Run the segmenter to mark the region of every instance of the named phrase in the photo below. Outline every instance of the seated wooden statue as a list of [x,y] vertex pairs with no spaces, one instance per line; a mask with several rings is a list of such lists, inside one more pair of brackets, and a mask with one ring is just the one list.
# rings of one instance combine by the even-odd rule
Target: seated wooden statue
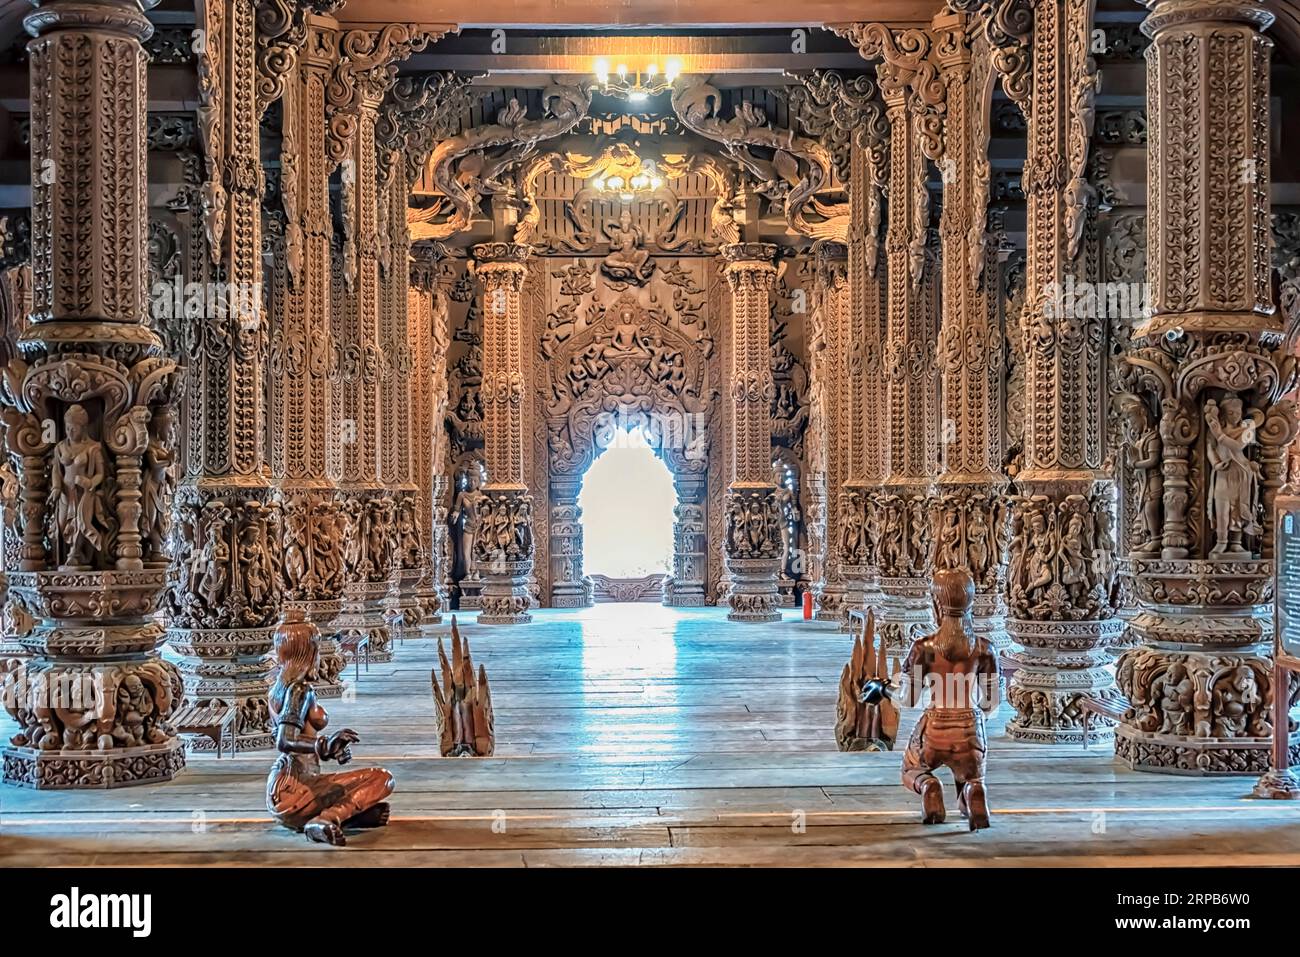
[[280,669],[269,696],[270,708],[276,731],[276,748],[280,753],[267,779],[267,806],[273,817],[284,826],[304,833],[312,841],[342,846],[346,843],[343,827],[382,827],[388,823],[389,806],[384,800],[395,790],[391,773],[378,767],[322,775],[319,762],[332,759],[343,765],[351,760],[351,746],[360,740],[355,731],[345,728],[330,735],[321,734],[329,721],[325,709],[318,704],[313,689],[319,667],[319,633],[315,625],[306,621],[300,609],[286,609],[275,634],[275,650]]
[[990,827],[984,783],[986,747],[984,714],[996,710],[999,702],[999,668],[996,654],[987,640],[974,634],[971,612],[974,600],[974,581],[966,569],[947,569],[936,571],[932,586],[938,630],[914,641],[903,666],[903,702],[914,708],[927,688],[931,694],[926,711],[918,719],[904,755],[902,783],[923,797],[923,824],[943,823],[945,816],[942,785],[933,773],[938,767],[948,767],[953,773],[960,811],[972,830]]
[[888,671],[884,636],[880,636],[878,652],[873,610],[868,610],[862,634],[856,637],[850,661],[845,665],[840,681],[835,732],[838,747],[842,751],[862,751],[875,752],[892,750],[896,740],[899,722],[898,708],[891,698],[894,683]]

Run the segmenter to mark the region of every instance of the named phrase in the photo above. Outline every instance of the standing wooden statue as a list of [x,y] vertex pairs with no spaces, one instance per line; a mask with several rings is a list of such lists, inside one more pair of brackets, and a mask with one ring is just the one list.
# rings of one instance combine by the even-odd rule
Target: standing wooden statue
[[391,773],[378,767],[322,775],[319,763],[330,759],[344,765],[351,760],[351,746],[360,740],[355,731],[345,728],[330,735],[321,734],[328,722],[327,712],[318,704],[313,688],[319,665],[319,633],[315,625],[305,620],[302,609],[287,608],[275,633],[274,641],[279,670],[269,696],[278,757],[267,779],[267,806],[273,817],[282,825],[304,833],[312,841],[340,846],[346,844],[343,827],[382,827],[388,823],[389,806],[384,800],[395,790]]
[[877,643],[873,610],[868,610],[862,634],[856,637],[852,654],[841,675],[837,705],[835,733],[840,751],[862,751],[875,752],[893,750],[899,726],[899,711],[891,696],[894,684],[888,672],[884,637]]
[[903,758],[902,783],[923,797],[923,824],[943,823],[945,816],[942,785],[933,772],[941,766],[951,769],[958,794],[958,807],[972,831],[990,826],[984,783],[986,746],[984,714],[995,710],[999,702],[999,670],[996,653],[986,639],[973,632],[972,610],[975,592],[972,576],[966,569],[946,569],[935,572],[932,586],[938,630],[913,642],[903,667],[903,701],[910,707],[916,706],[927,687],[931,693],[927,708],[916,724]]

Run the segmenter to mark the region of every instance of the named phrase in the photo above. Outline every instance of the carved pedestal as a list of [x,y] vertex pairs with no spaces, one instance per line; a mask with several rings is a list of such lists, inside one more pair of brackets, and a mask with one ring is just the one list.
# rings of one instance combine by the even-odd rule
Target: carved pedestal
[[707,604],[707,588],[708,550],[706,516],[706,483],[703,477],[693,473],[678,473],[675,478],[678,505],[674,508],[673,551],[672,575],[663,584],[663,604],[672,607],[701,607]]
[[340,510],[335,491],[322,481],[308,483],[282,482],[279,489],[283,524],[283,607],[298,607],[319,632],[319,668],[314,687],[318,697],[330,699],[341,697],[345,684],[342,675],[346,661],[338,645],[335,622],[342,608],[341,597],[345,574]]
[[734,483],[728,492],[725,549],[726,565],[730,578],[730,587],[727,598],[729,609],[728,620],[740,622],[769,622],[781,619],[777,582],[782,562],[781,542],[777,524],[779,517],[776,492],[774,486]]
[[533,544],[532,535],[533,501],[526,488],[496,486],[489,483],[479,504],[480,531],[475,542],[475,562],[482,575],[483,585],[479,598],[479,624],[522,624],[532,621],[529,577],[533,568]]
[[[1124,652],[1117,665],[1117,684],[1132,706],[1117,731],[1116,754],[1134,769],[1197,774],[1261,774],[1270,768],[1272,739],[1271,584],[1271,562],[1245,560],[1236,562],[1136,559],[1133,563],[1141,609],[1129,625],[1143,645]],[[1209,594],[1217,597],[1213,604],[1200,603]]]
[[162,627],[152,620],[165,579],[165,570],[158,568],[135,571],[51,571],[11,573],[11,589],[37,616],[36,627],[21,643],[34,656],[6,677],[3,705],[20,728],[3,750],[3,783],[43,789],[116,787],[167,781],[185,767],[184,750],[167,720],[181,697],[181,679],[174,665],[156,656],[163,639]]
[[[1110,488],[1101,483],[1071,484],[1044,479],[1022,484],[1022,491],[1035,491],[1012,500],[1011,558],[1008,570],[1009,617],[1006,624],[1013,648],[1003,655],[1017,666],[1007,694],[1017,714],[1007,724],[1007,734],[1017,740],[1051,743],[1083,742],[1083,715],[1078,705],[1078,697],[1109,698],[1116,694],[1107,650],[1124,630],[1124,622],[1110,616],[1105,536],[1113,524]],[[1088,741],[1109,742],[1112,737],[1111,723],[1099,718],[1091,722]]]
[[389,591],[389,569],[392,510],[386,493],[379,490],[345,490],[341,496],[341,508],[346,582],[342,595],[342,608],[333,626],[342,641],[356,642],[365,637],[369,643],[370,661],[387,662],[392,660],[391,637],[385,606]]
[[580,482],[566,480],[551,483],[550,530],[551,606],[558,608],[579,608],[588,606],[588,589],[584,581],[582,512],[577,503]]
[[[283,572],[276,563],[282,516],[267,487],[225,488],[186,483],[176,493],[173,517],[178,532],[175,544],[167,641],[181,659],[187,704],[222,704],[236,709],[235,750],[267,749],[274,742],[267,697],[272,681],[272,647],[275,611],[279,603]],[[200,737],[192,744],[196,750],[215,749],[215,742]]]
[[905,653],[914,639],[934,626],[929,576],[931,552],[929,506],[930,498],[928,484],[916,485],[891,484],[880,494],[878,507],[882,532],[880,551],[880,602],[876,625],[892,652]]

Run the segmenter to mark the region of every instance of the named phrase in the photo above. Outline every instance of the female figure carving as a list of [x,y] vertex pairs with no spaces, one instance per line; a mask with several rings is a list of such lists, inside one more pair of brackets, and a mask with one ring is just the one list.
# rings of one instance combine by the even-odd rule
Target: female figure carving
[[351,746],[360,740],[355,731],[345,728],[330,735],[322,734],[328,723],[327,712],[318,704],[313,688],[319,669],[319,631],[304,619],[301,609],[288,608],[275,634],[275,646],[279,669],[268,699],[276,731],[276,749],[280,752],[267,779],[267,807],[274,819],[284,826],[303,833],[312,841],[340,846],[346,843],[343,827],[381,827],[388,823],[389,807],[385,800],[394,790],[392,774],[378,767],[322,775],[319,764],[325,759],[345,764],[351,760]]
[[51,468],[51,485],[49,500],[53,508],[55,530],[65,550],[64,566],[76,568],[91,566],[95,553],[105,550],[109,525],[106,495],[107,464],[102,444],[88,434],[89,415],[81,405],[75,404],[68,408],[64,416],[65,436],[55,447]]
[[1262,530],[1257,522],[1257,490],[1261,476],[1260,465],[1248,458],[1247,449],[1256,443],[1258,412],[1243,418],[1243,404],[1239,397],[1229,394],[1220,404],[1211,399],[1206,403],[1205,417],[1210,433],[1207,452],[1211,469],[1208,503],[1208,514],[1215,532],[1215,543],[1209,557],[1228,555],[1246,557],[1249,553],[1242,543],[1242,535],[1258,535]]

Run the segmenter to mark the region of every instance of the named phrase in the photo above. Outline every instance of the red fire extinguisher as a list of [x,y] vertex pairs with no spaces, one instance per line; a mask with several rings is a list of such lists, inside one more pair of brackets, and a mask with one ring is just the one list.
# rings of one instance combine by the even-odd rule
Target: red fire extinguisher
[[803,620],[813,620],[813,596],[811,591],[804,591],[802,596],[803,600]]

